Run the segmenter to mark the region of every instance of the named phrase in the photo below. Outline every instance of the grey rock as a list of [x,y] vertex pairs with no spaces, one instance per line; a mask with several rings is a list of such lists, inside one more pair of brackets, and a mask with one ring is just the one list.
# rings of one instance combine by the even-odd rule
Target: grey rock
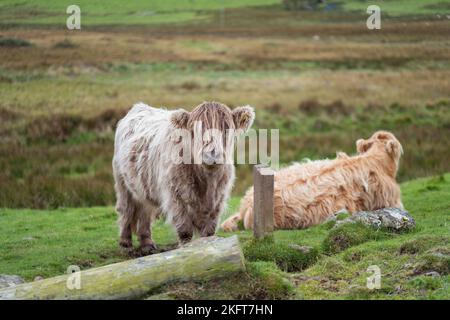
[[295,244],[289,244],[289,247],[296,250],[301,252],[305,254],[306,254],[310,253],[313,248],[308,246],[302,246]]
[[350,217],[341,221],[337,221],[335,227],[343,224],[350,223],[359,222],[365,225],[371,226],[375,228],[384,228],[396,231],[400,231],[409,230],[415,227],[415,221],[413,217],[407,212],[397,208],[384,208],[379,210],[371,211],[364,211],[358,212],[354,214]]
[[16,285],[21,284],[25,282],[22,278],[16,275],[6,275],[0,274],[0,289],[3,288],[11,287]]
[[424,274],[425,276],[436,277],[440,277],[440,274],[439,273],[435,271],[430,271],[432,272],[428,272]]
[[449,257],[449,256],[443,253],[439,252],[435,252],[431,254],[433,255],[431,256],[437,257],[435,258],[439,258],[448,259]]

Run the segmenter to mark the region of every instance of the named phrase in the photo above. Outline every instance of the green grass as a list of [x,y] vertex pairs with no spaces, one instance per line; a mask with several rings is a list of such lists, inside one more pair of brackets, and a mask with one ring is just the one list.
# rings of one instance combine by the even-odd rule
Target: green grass
[[324,252],[328,254],[335,254],[342,251],[346,250],[346,249],[360,244],[369,241],[378,240],[382,240],[389,237],[391,233],[380,230],[375,230],[371,228],[360,223],[355,223],[353,224],[345,224],[332,229],[324,240],[322,246]]
[[[376,231],[354,225],[344,228],[331,229],[333,222],[302,230],[282,230],[274,232],[273,237],[258,241],[253,240],[251,231],[239,231],[235,233],[239,236],[247,262],[247,273],[228,279],[220,279],[210,283],[192,282],[180,286],[172,285],[162,288],[160,292],[169,292],[172,298],[293,298],[320,299],[327,298],[350,299],[420,299],[424,298],[450,299],[449,257],[450,247],[450,174],[402,183],[403,200],[406,207],[416,220],[418,226],[411,232],[401,234]],[[30,281],[37,276],[49,277],[64,273],[69,265],[79,265],[82,270],[127,259],[118,251],[116,217],[112,207],[45,210],[20,210],[0,209],[0,274],[17,274]],[[177,241],[173,228],[159,220],[153,227],[154,240],[162,249],[168,248]],[[382,287],[378,290],[370,290],[365,287],[366,279],[370,274],[365,270],[372,265],[378,265],[382,273]],[[330,240],[339,232],[354,239],[337,250],[330,250]],[[232,198],[223,219],[235,211],[239,203],[239,198]],[[441,275],[436,277],[424,275],[433,270]],[[219,231],[219,235],[228,237],[232,234]]]
[[28,47],[32,45],[29,41],[23,40],[24,39],[15,38],[1,37],[0,35],[0,47]]
[[344,10],[353,11],[366,12],[367,7],[370,5],[376,5],[380,6],[382,16],[387,13],[390,16],[415,15],[435,15],[437,14],[444,15],[448,14],[450,7],[449,1],[437,0],[368,0],[344,0],[340,1]]
[[[419,179],[415,181],[407,182],[402,185],[402,193],[405,206],[416,220],[417,226],[415,231],[404,234],[392,234],[389,238],[368,241],[351,247],[336,255],[324,256],[318,263],[299,275],[301,279],[297,288],[297,297],[312,299],[316,298],[363,299],[450,299],[450,278],[449,274],[450,258],[448,252],[450,248],[450,173],[436,178]],[[370,290],[366,288],[366,278],[372,274],[366,271],[370,265],[378,265],[381,270],[381,290]],[[440,273],[439,277],[424,276],[424,272],[436,271]]]
[[269,261],[275,263],[278,267],[280,269],[287,272],[300,271],[312,264],[316,261],[318,254],[318,250],[314,248],[306,247],[303,250],[293,243],[289,243],[282,241],[278,241],[271,237],[260,240],[251,240],[246,243],[244,247],[244,254],[247,260],[252,261]]
[[[69,265],[77,265],[84,269],[103,264],[108,264],[127,259],[117,248],[117,235],[116,214],[113,208],[79,208],[77,209],[62,209],[51,211],[24,210],[20,211],[10,210],[1,210],[0,214],[1,228],[0,244],[2,244],[0,256],[1,264],[0,273],[9,274],[18,273],[26,279],[31,280],[38,276],[47,277],[65,273]],[[160,221],[154,226],[158,230],[155,235],[155,240],[163,247],[175,241],[175,235],[170,228],[165,227],[164,222]]]
[[[151,1],[139,0],[125,2],[118,0],[112,0],[107,3],[100,1],[79,0],[76,4],[81,8],[81,16],[82,26],[121,25],[179,24],[191,22],[211,21],[213,17],[212,12],[220,10],[223,5],[223,9],[232,9],[246,7],[264,7],[276,5],[278,10],[282,10],[281,0],[155,0]],[[67,17],[66,8],[74,3],[67,0],[41,1],[32,1],[4,0],[0,5],[0,19],[2,25],[58,25],[65,26]],[[382,13],[391,16],[447,14],[450,5],[443,0],[387,0],[383,1],[337,0],[333,2],[341,4],[336,8],[338,12],[344,11],[353,12],[365,16],[368,5],[377,4],[381,7]]]
[[[194,0],[135,0],[126,2],[118,0],[112,0],[107,2],[101,1],[80,0],[75,3],[81,8],[81,26],[104,25],[139,25],[168,23],[175,24],[195,20],[202,20],[211,18],[210,11],[219,10],[222,6],[226,9],[256,6],[264,6],[278,3],[278,0]],[[66,8],[74,3],[67,0],[43,1],[28,1],[4,0],[0,6],[0,17],[3,24],[46,25],[60,25],[65,26],[67,17]]]

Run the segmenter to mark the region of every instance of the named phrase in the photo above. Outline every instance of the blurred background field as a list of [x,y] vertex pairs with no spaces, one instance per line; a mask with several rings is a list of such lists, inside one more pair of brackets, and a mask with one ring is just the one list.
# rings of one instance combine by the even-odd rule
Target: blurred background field
[[[217,100],[232,106],[251,104],[257,112],[255,128],[280,128],[280,159],[283,165],[306,158],[316,159],[333,156],[339,150],[354,154],[356,139],[369,136],[374,130],[387,129],[397,135],[405,149],[399,176],[401,181],[450,171],[450,1],[393,1],[327,1],[321,4],[311,1],[252,0],[120,1],[75,1],[81,8],[81,30],[66,30],[66,9],[70,1],[24,1],[3,0],[0,7],[0,207],[19,208],[50,208],[113,205],[114,199],[111,165],[114,125],[134,103],[142,101],[153,106],[192,108],[204,100]],[[382,30],[366,29],[366,9],[369,4],[380,4],[382,11]],[[234,195],[240,196],[251,183],[250,166],[238,166]]]

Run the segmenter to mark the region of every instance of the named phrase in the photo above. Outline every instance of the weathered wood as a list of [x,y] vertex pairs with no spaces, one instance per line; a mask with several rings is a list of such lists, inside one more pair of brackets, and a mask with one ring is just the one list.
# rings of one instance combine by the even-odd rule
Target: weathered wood
[[272,232],[274,228],[273,198],[274,190],[274,171],[267,166],[263,165],[255,165],[253,171],[254,193],[254,209],[253,230],[255,238],[261,238]]
[[197,280],[206,280],[224,276],[244,270],[244,260],[237,236],[226,238],[213,237],[201,238],[179,249],[83,271],[79,272],[80,280],[80,289],[69,289],[67,283],[71,281],[74,275],[64,275],[33,282],[21,284],[14,287],[0,290],[0,299],[129,299],[142,297],[162,285],[176,281]]

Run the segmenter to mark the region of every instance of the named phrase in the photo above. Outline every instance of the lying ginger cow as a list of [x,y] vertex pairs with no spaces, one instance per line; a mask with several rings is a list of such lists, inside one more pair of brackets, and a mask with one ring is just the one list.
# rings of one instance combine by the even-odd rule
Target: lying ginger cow
[[[368,140],[361,139],[356,142],[358,154],[351,157],[339,152],[335,160],[320,160],[302,164],[296,164],[276,172],[274,190],[274,225],[276,229],[297,229],[304,228],[321,223],[334,213],[343,209],[351,213],[364,210],[373,210],[386,207],[392,207],[403,208],[400,189],[395,179],[398,170],[400,158],[403,152],[402,146],[392,133],[384,131],[377,131]],[[242,200],[239,212],[225,221],[220,227],[225,231],[233,231],[238,229],[238,222],[243,221],[244,229],[251,229],[253,225],[253,188],[250,188]]]

